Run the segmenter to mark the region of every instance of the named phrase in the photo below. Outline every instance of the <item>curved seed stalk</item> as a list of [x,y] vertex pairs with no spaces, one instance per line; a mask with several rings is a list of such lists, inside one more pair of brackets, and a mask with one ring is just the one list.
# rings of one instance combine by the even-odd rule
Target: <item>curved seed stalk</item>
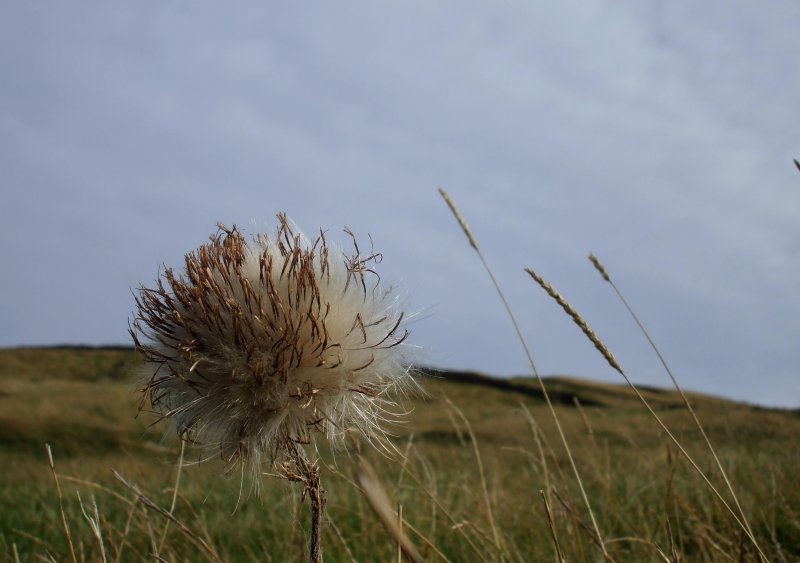
[[[652,348],[665,370],[687,409],[690,413],[706,444],[715,462],[732,497],[741,518],[746,533],[764,561],[766,559],[756,540],[751,527],[742,508],[737,495],[709,438],[695,411],[675,377],[672,371],[655,342],[621,291],[611,278],[604,266],[594,254],[590,253],[587,257],[606,282],[608,282]],[[800,165],[795,159],[795,163],[800,170]]]
[[459,212],[453,200],[443,188],[439,188],[439,193],[447,204],[467,237],[470,244],[477,253],[499,296],[508,314],[544,397],[575,476],[584,502],[586,506],[597,538],[605,559],[610,561],[610,556],[606,548],[596,519],[583,484],[582,480],[564,432],[549,395],[537,368],[532,355],[514,314],[499,284],[481,251],[471,230]]

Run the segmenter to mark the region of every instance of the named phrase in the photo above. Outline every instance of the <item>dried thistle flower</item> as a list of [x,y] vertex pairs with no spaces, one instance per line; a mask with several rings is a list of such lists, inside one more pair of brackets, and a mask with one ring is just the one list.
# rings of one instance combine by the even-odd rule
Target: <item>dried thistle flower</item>
[[178,434],[221,456],[230,465],[243,461],[257,471],[263,462],[285,460],[296,452],[296,444],[309,442],[315,430],[334,440],[353,426],[369,439],[384,437],[381,427],[392,399],[388,394],[412,381],[401,355],[408,332],[403,326],[404,314],[398,307],[398,298],[391,287],[384,287],[373,268],[382,258],[377,252],[362,253],[353,234],[345,228],[354,248],[350,256],[328,245],[323,231],[311,242],[293,230],[284,214],[279,214],[277,230],[272,236],[260,235],[248,242],[238,229],[222,226],[209,242],[186,255],[184,273],[178,274],[168,268],[160,275],[155,288],[140,287],[136,299],[138,311],[129,328],[136,347],[153,368],[145,383],[140,409],[148,402],[163,418],[172,419]]

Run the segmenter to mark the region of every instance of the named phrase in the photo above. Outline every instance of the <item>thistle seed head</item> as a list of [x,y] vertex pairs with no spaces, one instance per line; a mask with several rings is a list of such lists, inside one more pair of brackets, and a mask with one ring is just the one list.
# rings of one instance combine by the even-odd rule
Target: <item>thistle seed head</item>
[[257,471],[264,461],[280,461],[294,444],[309,442],[314,431],[336,440],[353,426],[369,439],[384,437],[382,426],[391,403],[391,392],[412,382],[402,356],[408,334],[395,292],[382,284],[373,267],[381,261],[380,253],[362,253],[353,234],[345,229],[354,249],[349,254],[329,245],[323,231],[311,242],[293,229],[284,214],[279,214],[276,232],[247,240],[238,229],[219,225],[219,231],[207,243],[186,255],[183,273],[166,268],[152,288],[141,286],[136,295],[137,312],[129,327],[135,346],[151,366],[144,383],[141,408],[148,404],[164,418],[172,420],[178,435],[222,456],[228,464],[246,463]]

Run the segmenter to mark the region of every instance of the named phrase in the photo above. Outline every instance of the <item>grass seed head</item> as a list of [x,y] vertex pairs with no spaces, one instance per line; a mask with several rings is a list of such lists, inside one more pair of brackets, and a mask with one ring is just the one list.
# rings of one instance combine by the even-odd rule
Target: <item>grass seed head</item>
[[222,225],[209,242],[186,255],[182,274],[166,268],[152,288],[140,286],[136,299],[138,310],[129,328],[136,347],[153,368],[148,374],[140,408],[148,402],[159,415],[172,420],[178,434],[223,457],[230,464],[245,462],[257,471],[263,462],[283,460],[294,443],[307,443],[315,431],[333,440],[341,437],[348,428],[354,427],[370,439],[383,437],[382,425],[392,404],[390,392],[411,382],[403,357],[407,334],[395,291],[384,285],[373,267],[381,261],[380,253],[362,253],[354,236],[346,230],[354,250],[349,254],[329,245],[322,230],[313,242],[296,233],[282,213],[275,234],[247,240],[236,228],[229,229]]
[[546,281],[533,270],[529,268],[524,269],[548,295],[556,301],[573,321],[582,331],[613,369],[624,375],[623,370],[612,353],[583,318],[566,300],[553,286]]
[[588,257],[588,258],[595,268],[600,274],[605,281],[609,282],[611,281],[610,277],[605,268],[598,258],[591,252]]

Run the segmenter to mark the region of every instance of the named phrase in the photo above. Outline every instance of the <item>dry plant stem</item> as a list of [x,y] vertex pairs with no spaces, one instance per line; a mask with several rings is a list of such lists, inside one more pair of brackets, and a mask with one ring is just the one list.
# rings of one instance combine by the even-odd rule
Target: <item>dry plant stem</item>
[[121,559],[124,548],[126,544],[130,529],[133,517],[138,501],[138,497],[131,502],[131,506],[128,515],[120,543],[114,563],[118,563]]
[[672,563],[671,561],[659,546],[658,544],[654,542],[653,545],[656,552],[666,563]]
[[304,487],[303,498],[308,495],[311,507],[311,527],[309,541],[309,559],[311,563],[318,563],[322,562],[321,541],[321,527],[326,501],[325,492],[321,486],[319,465],[308,460],[302,448],[292,441],[286,448],[287,453],[297,472],[288,467],[284,467],[284,475],[288,480],[302,483]]
[[495,548],[502,559],[504,550],[498,529],[496,525],[486,482],[482,460],[475,436],[469,422],[463,413],[449,398],[445,397],[447,403],[459,416],[467,429],[476,459],[479,471],[479,475],[490,525],[492,531]]
[[77,563],[77,560],[73,544],[70,530],[63,507],[63,498],[57,474],[54,466],[54,462],[50,445],[46,443],[46,449],[50,467],[56,486],[60,512],[63,526],[68,544],[71,559],[73,563]]
[[309,494],[311,503],[312,515],[312,524],[310,540],[310,561],[313,563],[318,563],[322,561],[321,548],[321,529],[322,515],[324,511],[325,501],[324,491],[320,486],[319,469],[315,465],[313,474],[310,479],[310,483]]
[[[176,504],[182,471],[186,441],[181,439],[181,447],[178,466],[176,474],[175,487],[174,485],[173,495],[169,512],[172,516],[174,512]],[[167,520],[163,529],[158,548],[157,554],[160,554],[163,548],[169,528],[170,520]]]
[[479,248],[475,239],[468,226],[459,213],[453,201],[444,189],[440,188],[439,192],[452,211],[473,248],[479,257],[497,292],[508,314],[547,404],[568,458],[597,536],[602,551],[605,558],[609,558],[601,533],[578,470],[561,424],[546,388],[533,359],[532,355],[514,314],[502,290],[486,260]]
[[142,527],[147,533],[147,538],[149,539],[150,545],[151,553],[155,554],[157,550],[157,542],[152,524],[148,516],[148,506],[143,503],[140,505],[141,509],[141,515],[144,521]]
[[672,559],[672,563],[679,563],[680,559],[674,543],[673,535],[672,530],[669,519],[668,517],[665,522],[667,532],[669,540],[670,551],[670,555]]
[[582,419],[588,435],[591,440],[594,440],[594,433],[592,428],[587,417],[578,397],[573,395],[573,401]]
[[[402,504],[398,504],[398,526],[401,533],[403,532],[403,515]],[[402,545],[398,540],[396,557],[397,563],[402,563]]]
[[760,553],[762,553],[756,541],[749,522],[723,466],[709,438],[694,409],[676,379],[672,371],[658,347],[648,331],[618,287],[614,282],[601,262],[594,254],[590,254],[588,258],[603,278],[612,288],[652,348],[665,370],[687,409],[690,413],[706,444],[721,474],[738,510],[748,536]]
[[[403,526],[415,534],[418,538],[432,549],[445,562],[450,561],[432,542],[428,537],[414,527],[411,523],[404,519]],[[342,473],[335,467],[325,464],[326,469],[330,471],[353,487],[360,489],[360,485],[346,475]],[[409,475],[432,500],[435,505],[438,501],[431,492],[426,489],[419,479],[410,469],[406,469]],[[481,558],[485,561],[476,547],[472,544],[467,536],[463,536]],[[442,507],[443,512],[455,526],[456,522]],[[352,554],[348,547],[346,550],[352,559]],[[342,541],[345,541],[341,536],[340,530],[338,533]],[[332,524],[329,515],[327,521]],[[356,473],[356,479],[358,478]]]
[[[465,531],[465,526],[458,522],[442,503],[440,499],[426,486],[415,472],[409,470],[408,474],[417,485],[432,501],[447,518],[450,522],[453,529],[458,531],[462,536],[469,546],[482,561],[487,561],[483,554],[473,541]],[[406,526],[420,536],[424,542],[424,537],[406,522]],[[430,542],[425,542],[431,545]]]
[[358,563],[349,547],[347,542],[344,538],[341,531],[329,514],[326,519],[328,524],[341,544],[350,559],[351,563]]
[[529,268],[524,269],[550,297],[554,299],[571,318],[606,360],[612,368],[622,373],[622,369],[613,355],[587,323],[569,303],[565,300],[561,294],[533,270]]
[[718,467],[748,530],[752,531],[730,481],[705,431],[689,401],[655,342],[643,324],[618,287],[613,281],[602,264],[596,256],[590,254],[589,259],[602,276],[610,285],[654,351],[690,413]]
[[65,475],[61,475],[60,480],[81,484],[81,485],[99,490],[111,496],[128,505],[134,505],[137,501],[137,499],[130,500],[123,495],[108,487],[106,487],[94,482]]
[[[547,473],[546,454],[552,459],[557,461],[558,457],[530,411],[521,400],[520,404],[528,421],[541,458],[541,462]],[[562,481],[567,479],[562,469],[558,463],[555,463],[554,467]],[[550,487],[548,475],[546,473],[545,478],[547,486]],[[552,507],[552,499],[548,499],[550,502]]]
[[[545,486],[544,493],[545,501],[548,505],[552,504],[552,500],[550,497],[552,488],[545,454],[540,436],[540,432],[535,420],[527,407],[524,403],[520,402],[520,403],[528,421],[536,443],[540,458],[540,464],[542,469]],[[555,527],[552,531],[555,532]]]
[[[599,545],[599,539],[594,532],[584,521],[580,516],[580,514],[565,500],[564,500],[554,488],[553,492],[556,498],[567,511],[574,519],[578,526],[584,530],[591,541]],[[607,561],[614,561],[608,555]]]
[[13,528],[12,531],[16,534],[20,536],[29,540],[35,544],[40,546],[50,553],[54,553],[59,551],[49,543],[29,533],[19,529]]
[[400,471],[397,482],[394,489],[394,496],[397,496],[400,490],[408,462],[411,447],[412,447],[414,435],[413,432],[409,435],[405,450],[402,455],[402,463]]
[[107,562],[104,543],[102,533],[99,512],[95,498],[92,494],[92,501],[94,516],[88,514],[83,503],[79,492],[78,495],[78,502],[84,517],[88,523],[93,534],[98,542],[100,552],[103,563]]
[[558,540],[552,515],[552,512],[548,500],[547,495],[544,490],[539,490],[542,497],[551,534],[558,561],[564,563],[565,559],[562,553]]
[[393,510],[387,495],[374,470],[362,456],[358,455],[359,462],[355,476],[359,486],[374,512],[379,518],[391,536],[399,545],[408,560],[414,563],[421,563],[423,559],[417,548],[403,531]]
[[407,521],[404,520],[404,526],[412,532],[423,542],[435,552],[439,556],[441,560],[447,563],[450,563],[451,560],[440,550],[436,546],[430,539],[423,534]]
[[599,339],[586,322],[561,295],[532,270],[525,268],[529,274],[564,310],[582,330],[613,368],[617,370],[642,403],[656,420],[660,426],[709,487],[735,520],[739,526],[743,528],[754,545],[763,561],[768,561],[752,534],[706,475],[680,443],[636,387],[621,368],[603,342]]
[[[159,506],[146,496],[134,485],[130,483],[115,470],[112,469],[112,473],[117,480],[124,486],[137,495],[138,500],[142,503],[143,507],[148,508],[158,513],[167,519],[171,520],[178,528],[183,533],[207,554],[211,560],[223,563],[220,557],[211,545],[198,536],[189,528],[177,519],[165,509]],[[151,539],[153,550],[157,548],[154,538],[151,533]]]

